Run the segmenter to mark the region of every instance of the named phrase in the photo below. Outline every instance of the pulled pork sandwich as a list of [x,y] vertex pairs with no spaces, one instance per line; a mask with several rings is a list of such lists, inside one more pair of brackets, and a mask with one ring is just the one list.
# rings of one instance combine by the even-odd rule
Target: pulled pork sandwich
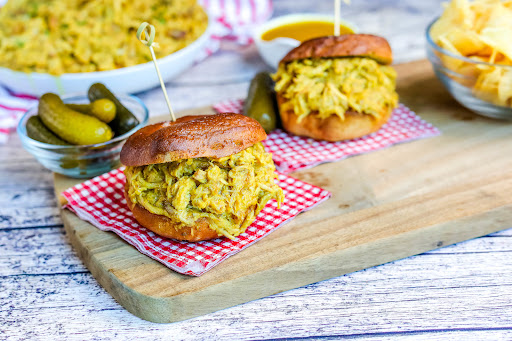
[[392,51],[387,41],[381,37],[365,34],[349,34],[345,35],[322,37],[303,42],[300,46],[290,51],[280,62],[277,72],[272,76],[276,82],[275,87],[280,114],[284,128],[292,134],[330,141],[338,141],[360,137],[376,131],[387,121],[398,102],[398,96],[395,90],[396,71],[389,65],[392,61]]
[[128,138],[121,152],[121,162],[126,166],[125,173],[126,177],[125,194],[129,207],[137,221],[143,226],[164,237],[193,242],[225,236],[232,239],[245,231],[269,200],[276,199],[279,207],[284,198],[283,191],[273,180],[277,177],[270,152],[266,153],[261,141],[266,138],[266,133],[258,122],[243,115],[231,113],[214,115],[186,116],[178,119],[174,122],[164,122],[144,127]]

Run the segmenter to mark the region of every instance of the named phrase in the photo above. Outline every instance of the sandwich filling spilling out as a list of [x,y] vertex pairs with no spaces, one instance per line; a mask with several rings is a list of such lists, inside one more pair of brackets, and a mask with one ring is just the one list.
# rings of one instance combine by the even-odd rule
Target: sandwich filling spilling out
[[248,148],[230,156],[217,159],[207,158],[192,158],[166,163],[126,168],[125,173],[128,185],[128,196],[132,203],[138,204],[152,213],[168,217],[179,226],[190,225],[202,218],[208,218],[210,228],[219,234],[232,239],[245,231],[270,199],[276,199],[279,207],[285,197],[282,190],[275,182],[276,175],[271,153],[266,153],[262,144],[258,143]]
[[398,102],[398,96],[395,91],[396,71],[390,66],[381,65],[373,59],[361,57],[346,57],[342,58],[327,58],[294,60],[288,63],[281,63],[276,73],[272,76],[276,82],[275,91],[287,100],[282,106],[283,110],[291,110],[298,116],[298,122],[314,111],[322,120],[332,115],[338,115],[343,121],[347,110],[371,115],[378,119],[389,110],[396,107]]

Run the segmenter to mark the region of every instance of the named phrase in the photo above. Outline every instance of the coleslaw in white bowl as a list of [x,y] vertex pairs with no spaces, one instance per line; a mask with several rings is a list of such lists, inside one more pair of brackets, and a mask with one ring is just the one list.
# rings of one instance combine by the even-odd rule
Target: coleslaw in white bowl
[[[14,92],[37,96],[50,92],[62,95],[73,93],[85,93],[90,86],[95,83],[104,83],[113,93],[138,93],[158,86],[159,81],[152,61],[145,63],[113,70],[81,73],[66,73],[57,76],[45,73],[27,73],[0,67],[0,83]],[[211,21],[204,33],[195,41],[188,46],[158,60],[159,68],[165,82],[172,79],[193,65],[205,51],[206,46],[211,38]]]

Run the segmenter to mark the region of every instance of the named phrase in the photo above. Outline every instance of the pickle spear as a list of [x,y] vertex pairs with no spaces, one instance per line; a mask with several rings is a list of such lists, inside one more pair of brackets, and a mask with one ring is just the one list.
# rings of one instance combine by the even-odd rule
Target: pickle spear
[[109,126],[105,123],[92,116],[86,115],[73,110],[66,106],[62,101],[59,96],[51,93],[47,93],[42,96],[39,102],[38,113],[43,123],[53,132],[62,139],[72,144],[81,145],[96,144],[106,142],[112,138],[113,133]]
[[264,72],[260,72],[254,76],[250,84],[247,98],[245,101],[243,113],[247,116],[252,118],[259,122],[267,133],[268,133],[277,128],[278,122],[277,107],[274,90],[273,89],[273,81],[268,73]]
[[108,99],[114,103],[116,108],[116,113],[115,117],[109,124],[117,136],[124,134],[132,129],[139,124],[138,119],[125,107],[121,103],[108,89],[106,86],[100,83],[95,83],[89,88],[88,95],[90,101],[93,102],[99,99],[103,99],[104,98]]
[[38,115],[36,115],[29,118],[26,124],[27,136],[37,141],[49,144],[58,145],[69,145],[65,141],[61,139],[49,130],[43,123]]

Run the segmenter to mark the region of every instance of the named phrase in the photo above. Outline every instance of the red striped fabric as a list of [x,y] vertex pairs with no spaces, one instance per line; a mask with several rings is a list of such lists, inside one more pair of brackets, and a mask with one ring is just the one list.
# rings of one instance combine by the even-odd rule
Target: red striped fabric
[[243,44],[248,44],[252,42],[251,33],[255,27],[268,19],[272,15],[273,8],[271,0],[201,0],[200,3],[205,7],[213,21],[214,38],[219,39],[228,39]]

